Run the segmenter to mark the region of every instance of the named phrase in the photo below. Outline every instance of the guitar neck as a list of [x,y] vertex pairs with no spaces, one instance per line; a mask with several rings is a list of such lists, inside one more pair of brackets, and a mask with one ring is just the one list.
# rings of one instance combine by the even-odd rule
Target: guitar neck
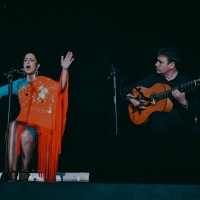
[[157,96],[156,99],[159,100],[166,98],[168,98],[172,95],[172,91],[176,89],[180,91],[181,92],[183,92],[193,87],[197,86],[200,81],[200,79],[196,79],[198,80],[195,80],[188,82],[184,84],[182,84],[173,88],[171,88],[171,89],[160,93],[155,96]]

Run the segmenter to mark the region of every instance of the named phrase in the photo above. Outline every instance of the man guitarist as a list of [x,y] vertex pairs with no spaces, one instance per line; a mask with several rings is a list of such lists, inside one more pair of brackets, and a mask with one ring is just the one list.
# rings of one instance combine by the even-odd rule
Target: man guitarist
[[[183,91],[188,85],[193,80],[179,71],[180,59],[179,53],[175,47],[160,48],[157,53],[156,72],[151,74],[144,78],[139,81],[133,85],[127,86],[123,89],[122,94],[130,103],[131,106],[130,117],[134,117],[132,119],[133,123],[136,122],[136,124],[143,123],[147,123],[150,129],[151,133],[159,134],[172,133],[200,133],[200,125],[193,120],[200,115],[200,109],[199,90],[196,86],[196,81],[191,83],[195,86]],[[164,91],[158,94],[159,87],[157,90],[156,88],[161,85]],[[164,108],[160,108],[153,110],[158,105],[159,107],[161,103]],[[149,91],[147,97],[143,91]],[[148,109],[153,109],[149,112],[146,112]],[[141,122],[137,119],[142,118]],[[169,102],[169,108],[166,107]],[[147,90],[143,90],[144,87]],[[180,85],[184,86],[178,87]]]

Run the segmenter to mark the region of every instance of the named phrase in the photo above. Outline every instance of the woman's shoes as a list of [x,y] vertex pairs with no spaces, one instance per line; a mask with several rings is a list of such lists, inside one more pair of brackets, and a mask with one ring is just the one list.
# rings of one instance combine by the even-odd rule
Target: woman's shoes
[[[21,170],[18,182],[27,182],[29,178],[30,174],[28,172],[22,171]],[[16,182],[17,180],[18,172],[16,171],[11,171],[9,172],[8,173],[8,182]]]
[[21,171],[20,174],[18,182],[27,182],[29,178],[30,174],[27,172]]
[[16,182],[17,180],[18,172],[16,171],[11,171],[9,172],[8,173],[8,182]]

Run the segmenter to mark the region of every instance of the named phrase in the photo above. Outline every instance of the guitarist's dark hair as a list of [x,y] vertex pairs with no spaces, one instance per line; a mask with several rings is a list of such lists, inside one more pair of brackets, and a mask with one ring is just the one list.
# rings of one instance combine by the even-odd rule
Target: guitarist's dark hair
[[157,56],[161,55],[165,56],[168,60],[168,63],[174,62],[175,63],[175,67],[178,69],[180,66],[180,55],[178,51],[175,47],[168,47],[164,48],[160,48],[157,52]]

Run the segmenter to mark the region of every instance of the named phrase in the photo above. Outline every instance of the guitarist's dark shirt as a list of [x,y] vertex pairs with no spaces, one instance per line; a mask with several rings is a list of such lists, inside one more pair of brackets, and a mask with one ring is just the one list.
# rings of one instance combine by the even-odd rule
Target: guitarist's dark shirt
[[[186,98],[188,102],[188,110],[184,109],[178,101],[171,96],[170,97],[171,100],[173,104],[173,109],[168,114],[172,116],[176,116],[181,118],[184,119],[194,119],[194,116],[200,116],[200,107],[199,88],[197,87],[192,87],[189,89],[185,90]],[[162,75],[156,74],[158,73],[153,73],[147,76],[139,81],[133,85],[124,87],[122,93],[122,94],[125,98],[127,94],[131,93],[135,86],[136,87],[143,86],[141,87],[149,88],[153,86],[153,85],[157,83],[161,83],[169,85],[172,89],[180,85],[184,84],[188,82],[193,81],[192,79],[180,72],[178,72],[177,77],[176,75],[175,79],[169,81]]]

